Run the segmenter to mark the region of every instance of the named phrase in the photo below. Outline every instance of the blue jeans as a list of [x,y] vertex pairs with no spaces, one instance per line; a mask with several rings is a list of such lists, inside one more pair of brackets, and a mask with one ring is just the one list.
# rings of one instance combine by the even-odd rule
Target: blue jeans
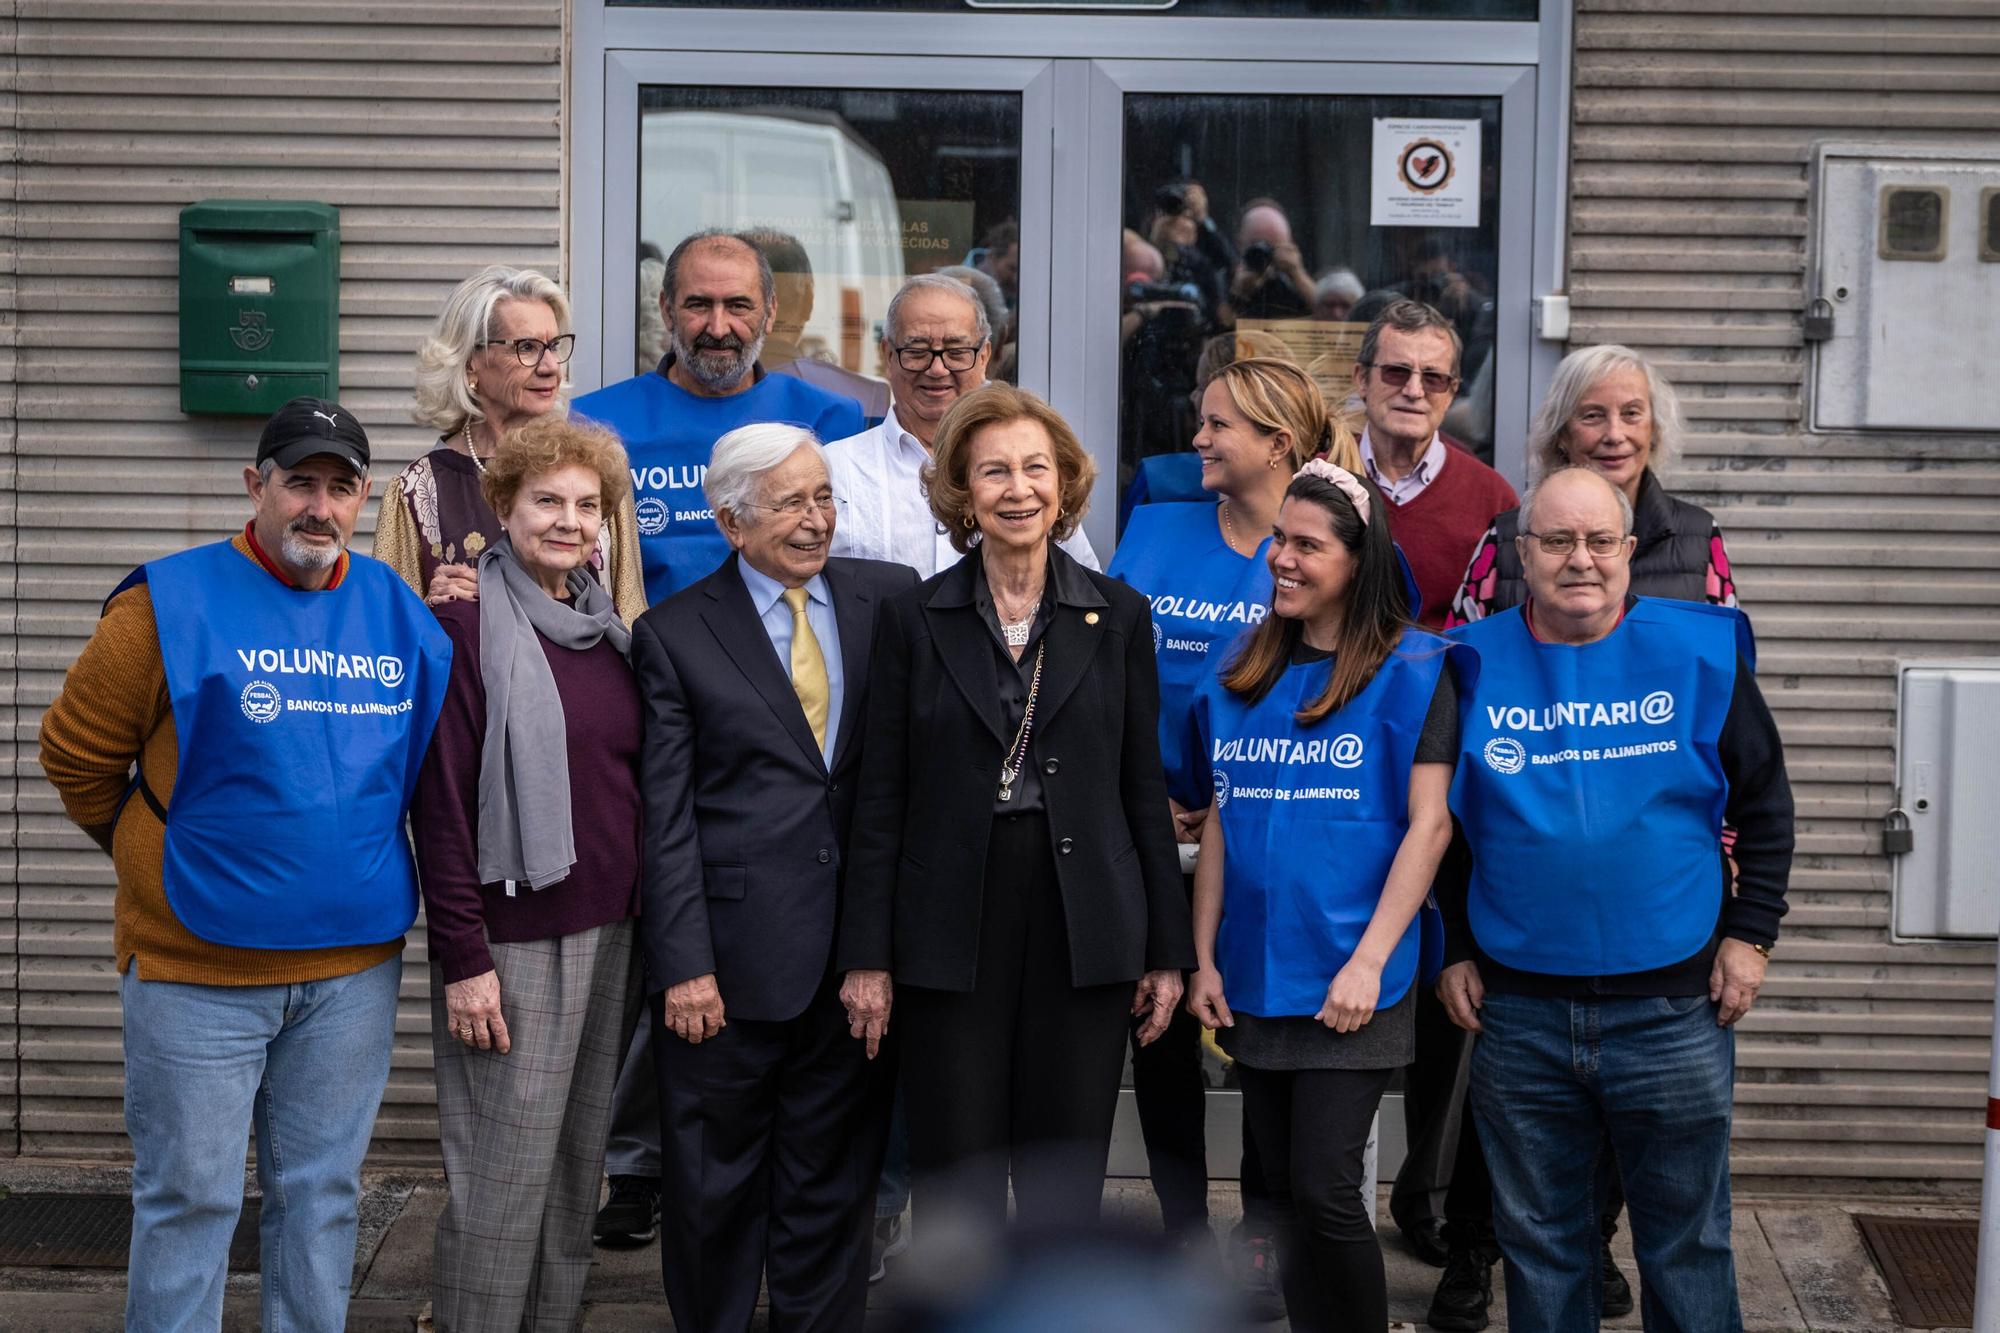
[[262,1327],[267,1333],[336,1332],[344,1327],[355,1256],[359,1175],[387,1078],[402,965],[398,956],[357,974],[302,984],[235,987],[142,981],[135,962],[121,980],[126,1081],[125,1117],[134,1152],[132,1233],[126,1329],[154,1333],[220,1328],[228,1251],[241,1209],[244,1162],[254,1119],[261,1204]]
[[1733,1094],[1734,1031],[1717,1027],[1715,1008],[1706,997],[1573,1000],[1487,994],[1471,1067],[1471,1104],[1493,1179],[1495,1231],[1504,1256],[1509,1326],[1546,1333],[1593,1333],[1598,1327],[1601,1237],[1594,1177],[1606,1133],[1624,1181],[1635,1253],[1642,1280],[1642,1317],[1648,1333],[1735,1333],[1742,1328],[1730,1234],[1729,1139]]

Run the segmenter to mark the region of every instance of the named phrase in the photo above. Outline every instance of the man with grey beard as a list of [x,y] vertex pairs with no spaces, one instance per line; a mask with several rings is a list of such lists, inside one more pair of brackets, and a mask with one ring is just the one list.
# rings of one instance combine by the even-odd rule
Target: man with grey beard
[[788,375],[767,375],[757,362],[777,312],[775,277],[765,256],[739,234],[712,229],[684,238],[667,257],[660,299],[669,348],[657,369],[576,399],[573,410],[620,435],[629,456],[648,602],[654,604],[712,572],[730,552],[703,497],[702,482],[713,443],[727,432],[748,424],[780,423],[812,430],[819,439],[838,439],[861,432],[865,419],[857,402]]
[[236,536],[150,561],[121,582],[41,725],[41,761],[70,818],[114,859],[114,942],[123,1020],[126,1122],[134,1153],[127,1329],[218,1328],[252,1123],[264,1204],[263,1327],[332,1332],[343,1327],[354,1258],[360,1170],[389,1070],[404,937],[417,912],[416,872],[404,830],[406,807],[442,701],[452,649],[431,613],[390,567],[346,550],[369,489],[367,436],[353,416],[333,401],[300,397],[273,414],[243,479],[255,513]]

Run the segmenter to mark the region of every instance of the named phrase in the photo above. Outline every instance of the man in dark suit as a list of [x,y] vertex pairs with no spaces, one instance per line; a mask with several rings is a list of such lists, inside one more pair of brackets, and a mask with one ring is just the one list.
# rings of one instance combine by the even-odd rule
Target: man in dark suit
[[652,609],[634,625],[633,658],[645,707],[643,929],[653,1016],[663,1126],[663,1281],[676,1328],[732,1333],[748,1328],[763,1277],[775,1326],[859,1329],[864,1314],[869,1233],[892,1075],[877,1057],[881,1028],[851,1030],[832,967],[875,615],[884,598],[916,582],[913,571],[883,562],[827,558],[837,510],[819,444],[809,431],[775,424],[735,429],[715,444],[703,490],[734,553],[711,575]]

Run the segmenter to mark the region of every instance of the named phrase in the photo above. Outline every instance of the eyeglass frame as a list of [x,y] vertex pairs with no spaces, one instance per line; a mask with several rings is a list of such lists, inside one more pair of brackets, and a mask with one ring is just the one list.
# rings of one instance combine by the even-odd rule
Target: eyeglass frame
[[[1393,389],[1404,389],[1412,375],[1418,375],[1423,392],[1428,398],[1455,391],[1461,382],[1459,375],[1444,372],[1420,370],[1416,367],[1394,363],[1384,364],[1372,361],[1357,361],[1358,364],[1376,372],[1384,384]],[[1431,383],[1433,376],[1444,380],[1443,387],[1433,388]]]
[[[1628,533],[1616,536],[1607,532],[1594,533],[1583,537],[1567,532],[1538,533],[1524,528],[1518,531],[1518,537],[1532,539],[1543,554],[1553,557],[1568,557],[1580,543],[1593,559],[1609,559],[1629,556],[1633,535]],[[1604,537],[1615,542],[1615,546],[1602,552],[1591,549],[1592,541]],[[1547,544],[1550,539],[1568,543],[1563,550],[1551,550]]]
[[[540,364],[543,354],[553,354],[559,366],[566,365],[573,354],[577,337],[574,333],[563,333],[548,341],[532,337],[504,340],[483,340],[475,344],[475,351],[493,347],[506,347],[513,351],[518,363],[525,367],[532,368]],[[539,349],[532,358],[525,355],[525,345],[531,344]]]
[[[916,343],[899,346],[892,345],[891,349],[901,369],[908,373],[920,375],[928,372],[934,362],[942,361],[949,373],[962,373],[972,369],[977,362],[978,354],[986,345],[985,340],[969,346],[961,345],[935,347]],[[921,366],[911,366],[905,358],[908,353],[922,352],[925,358]],[[958,353],[965,353],[966,359],[964,366],[953,366],[949,356]]]
[[746,502],[746,506],[798,519],[804,518],[809,508],[818,509],[822,515],[836,517],[848,503],[844,497],[829,494],[823,497],[793,496],[782,504],[773,505],[755,501]]

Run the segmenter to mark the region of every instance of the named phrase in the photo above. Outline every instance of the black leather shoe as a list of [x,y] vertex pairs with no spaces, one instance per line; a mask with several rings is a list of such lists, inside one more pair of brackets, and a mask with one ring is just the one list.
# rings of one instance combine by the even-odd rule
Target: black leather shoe
[[597,1244],[609,1248],[634,1248],[651,1242],[657,1235],[660,1217],[660,1182],[657,1178],[619,1175],[610,1177],[610,1196],[596,1215],[593,1235]]
[[1411,1225],[1399,1225],[1399,1229],[1420,1261],[1432,1267],[1441,1268],[1446,1265],[1450,1252],[1444,1233],[1446,1224],[1439,1218],[1424,1218]]
[[1631,1288],[1625,1276],[1615,1263],[1610,1249],[1607,1243],[1602,1255],[1602,1278],[1601,1315],[1606,1318],[1617,1318],[1628,1314],[1634,1309],[1634,1300]]
[[1433,1298],[1426,1321],[1431,1328],[1452,1333],[1476,1333],[1487,1328],[1492,1297],[1492,1260],[1475,1248],[1451,1251]]

